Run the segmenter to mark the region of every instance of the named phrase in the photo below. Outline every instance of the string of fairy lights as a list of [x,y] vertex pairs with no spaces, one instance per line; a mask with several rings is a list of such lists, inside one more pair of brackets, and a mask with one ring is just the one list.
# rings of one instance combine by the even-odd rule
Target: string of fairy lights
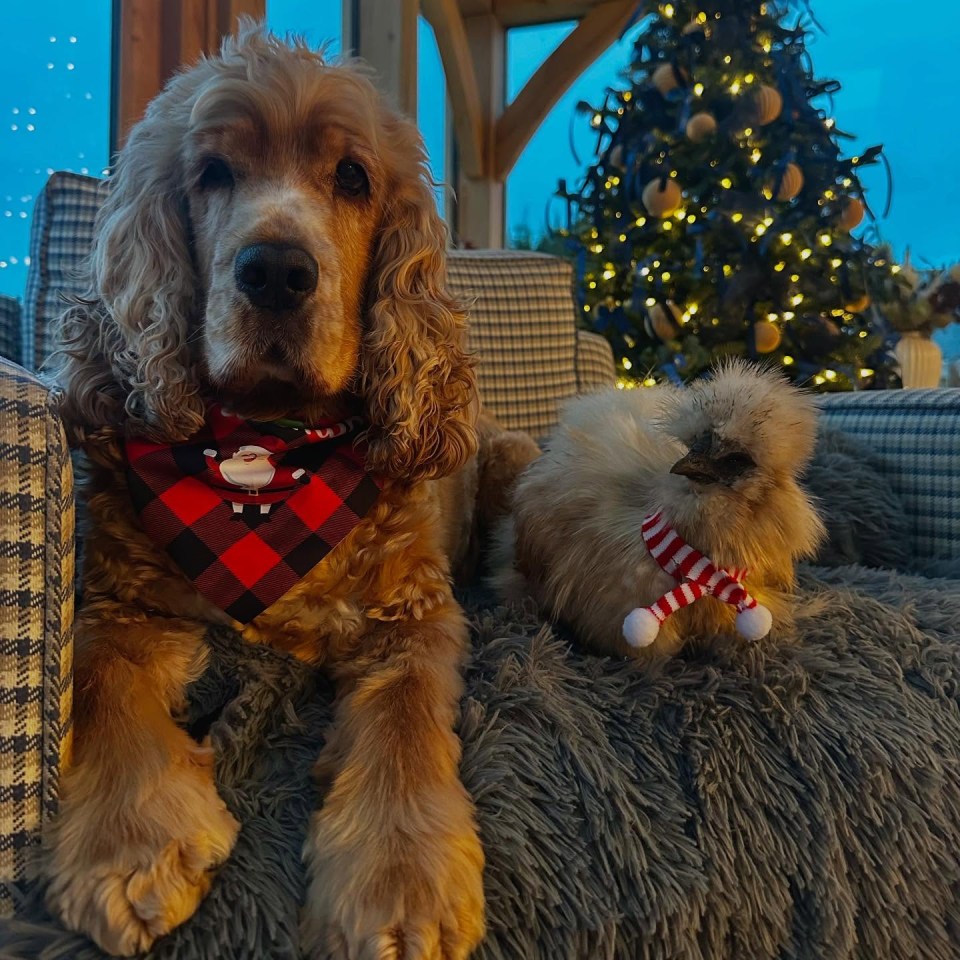
[[576,195],[561,191],[576,212],[567,228],[580,255],[581,301],[586,319],[612,340],[625,386],[689,379],[725,351],[768,356],[802,379],[827,388],[864,386],[874,378],[890,340],[877,306],[898,287],[900,266],[853,234],[868,212],[858,170],[878,161],[879,147],[849,158],[841,158],[836,120],[814,102],[838,88],[836,84],[814,80],[804,51],[805,26],[785,24],[787,11],[767,3],[730,0],[679,1],[660,5],[659,14],[638,38],[627,89],[609,91],[604,106],[594,109],[589,122],[598,134],[598,157]]

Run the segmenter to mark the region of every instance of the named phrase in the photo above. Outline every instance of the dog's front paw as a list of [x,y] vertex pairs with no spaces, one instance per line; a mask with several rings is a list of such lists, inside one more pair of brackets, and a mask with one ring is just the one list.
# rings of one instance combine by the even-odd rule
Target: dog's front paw
[[431,833],[431,823],[410,824],[407,832],[395,827],[379,834],[375,831],[359,834],[327,810],[315,816],[306,852],[312,864],[312,875],[301,923],[304,953],[313,960],[466,960],[484,934],[483,854],[471,817],[460,831]]
[[216,791],[210,770],[189,765],[168,770],[156,789],[115,809],[105,809],[111,786],[105,783],[92,798],[88,770],[70,770],[65,779],[63,804],[53,840],[47,895],[47,906],[70,928],[87,934],[107,953],[125,957],[148,949],[155,940],[191,916],[209,888],[213,868],[227,859],[239,828]]

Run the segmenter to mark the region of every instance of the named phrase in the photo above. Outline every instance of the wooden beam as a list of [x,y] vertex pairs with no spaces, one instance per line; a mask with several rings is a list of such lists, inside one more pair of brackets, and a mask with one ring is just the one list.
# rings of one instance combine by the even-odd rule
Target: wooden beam
[[470,175],[462,164],[457,184],[457,220],[454,233],[462,245],[476,247],[502,247],[504,238],[504,185],[493,177],[494,143],[492,133],[505,104],[505,30],[495,16],[488,14],[464,20],[471,61],[474,65],[481,104],[481,124],[483,132],[483,160],[480,175]]
[[121,0],[117,42],[116,87],[114,128],[118,139],[117,148],[121,145],[131,127],[143,114],[148,103],[162,87],[166,77],[164,60],[167,52],[162,41],[164,22],[163,9],[155,0]]
[[480,177],[486,172],[488,160],[485,156],[485,147],[490,131],[484,127],[483,110],[476,69],[473,59],[464,22],[455,0],[422,0],[422,12],[434,30],[445,74],[448,98],[451,104],[462,170],[469,177]]
[[595,6],[542,64],[497,121],[495,137],[495,157],[491,175],[500,182],[506,178],[522,151],[551,109],[578,76],[604,52],[619,35],[636,8],[636,0],[608,0]]
[[416,118],[417,104],[417,37],[419,4],[418,0],[344,0],[344,45],[355,55],[367,61],[376,72],[380,89],[398,108],[412,118]]
[[457,0],[462,17],[469,17],[493,13],[493,0]]
[[216,53],[224,37],[236,30],[238,17],[244,14],[260,20],[265,16],[265,0],[119,0],[119,16],[117,44],[116,87],[114,127],[121,145],[131,126],[141,118],[150,100],[158,94],[172,74],[181,66],[195,63],[202,54]]
[[189,0],[175,0],[166,5],[176,19],[168,33],[170,41],[175,44],[175,56],[171,57],[169,63],[174,69],[177,65],[195,62],[203,52],[208,51],[218,42],[216,18],[210,4],[193,2]]
[[463,17],[492,13],[506,27],[524,26],[570,20],[579,20],[589,14],[592,9],[607,0],[457,0]]
[[[217,0],[216,35],[214,39],[217,48],[223,37],[236,32],[238,17],[246,16],[258,21],[266,20],[266,0]],[[203,0],[194,0],[194,2],[203,2]]]

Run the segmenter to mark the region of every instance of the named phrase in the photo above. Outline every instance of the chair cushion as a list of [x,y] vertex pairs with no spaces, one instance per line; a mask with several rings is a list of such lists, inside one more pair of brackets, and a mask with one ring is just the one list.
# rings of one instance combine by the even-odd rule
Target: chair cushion
[[876,391],[829,395],[821,400],[822,423],[861,441],[882,466],[884,475],[903,502],[911,533],[910,553],[921,558],[960,559],[960,389]]
[[447,265],[451,291],[471,307],[470,346],[481,357],[478,372],[481,396],[485,404],[507,428],[526,430],[536,437],[544,436],[556,423],[558,404],[577,393],[576,327],[572,267],[568,262],[551,256],[523,251],[488,250],[480,251],[452,251]]
[[23,327],[26,333],[22,347],[22,364],[28,369],[37,371],[51,353],[54,336],[54,322],[64,310],[65,297],[83,294],[87,286],[84,261],[92,242],[96,214],[107,190],[106,181],[73,173],[59,172],[51,176],[37,201],[31,228],[30,250],[31,262],[28,276]]

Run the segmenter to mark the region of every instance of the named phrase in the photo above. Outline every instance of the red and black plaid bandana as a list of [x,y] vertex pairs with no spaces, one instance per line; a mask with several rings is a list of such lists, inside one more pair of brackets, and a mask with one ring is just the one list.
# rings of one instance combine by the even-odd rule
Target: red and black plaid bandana
[[250,622],[294,586],[351,532],[373,506],[381,489],[377,478],[367,473],[357,436],[362,425],[360,418],[306,428],[291,421],[260,423],[242,420],[213,405],[202,431],[186,442],[170,445],[130,437],[126,442],[129,485],[133,502],[145,532],[166,550],[203,596],[241,623]]

